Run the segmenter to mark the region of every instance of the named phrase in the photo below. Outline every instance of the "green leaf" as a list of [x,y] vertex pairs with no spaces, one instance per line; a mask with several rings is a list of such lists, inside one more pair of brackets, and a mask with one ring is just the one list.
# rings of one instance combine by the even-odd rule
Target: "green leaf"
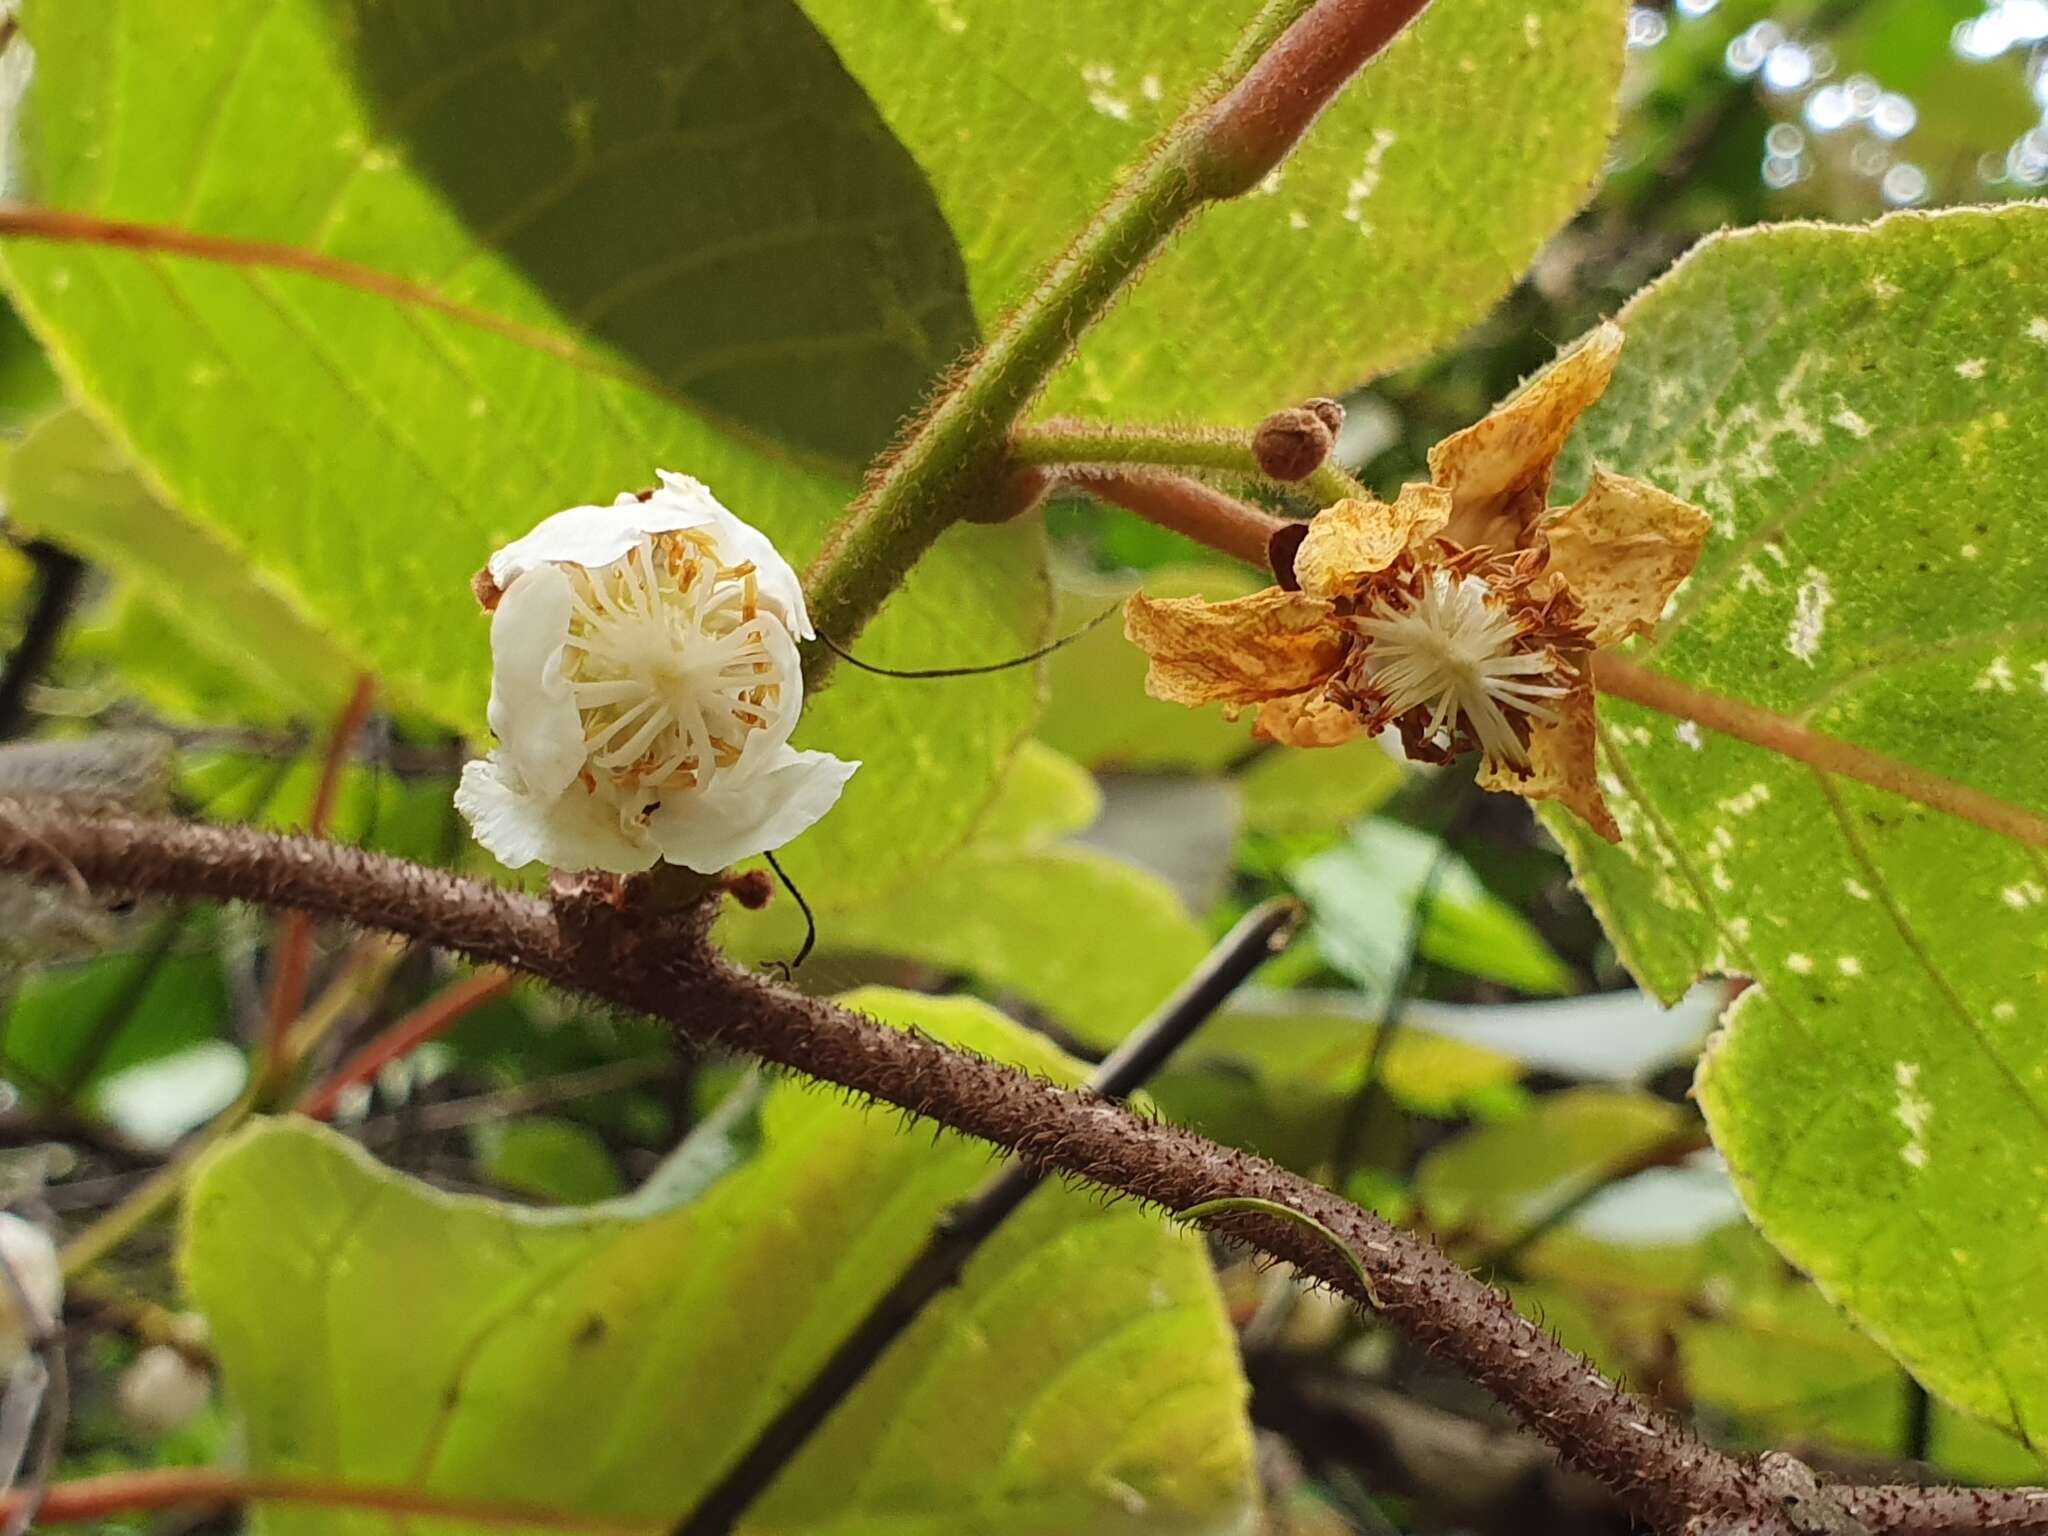
[[[1704,1060],[1700,1099],[1748,1208],[1770,1239],[1929,1385],[1963,1407],[2036,1438],[2048,1432],[2048,1318],[2039,1287],[2048,1256],[2048,1049],[2048,871],[2040,853],[1915,804],[1637,709],[1603,703],[1602,764],[1626,837],[1611,849],[1560,816],[1547,818],[1628,965],[1667,999],[1709,970],[1755,977]],[[2048,208],[1896,215],[1864,230],[1793,226],[1712,239],[1623,313],[1630,339],[1614,387],[1580,431],[1573,485],[1591,458],[1694,499],[1715,517],[1715,534],[1648,658],[1652,668],[2027,807],[2048,808],[2040,703],[2048,666],[2048,576],[2037,531],[2048,446],[2034,407],[2048,386]]]
[[1247,830],[1287,837],[1330,832],[1378,809],[1407,782],[1407,772],[1376,739],[1361,739],[1331,748],[1312,750],[1273,749],[1262,753],[1238,776]]
[[[430,863],[447,863],[451,841],[461,847],[451,824],[453,778],[435,773],[402,776],[376,763],[356,763],[342,768],[325,832],[330,839]],[[286,764],[228,754],[196,758],[181,765],[181,784],[217,819],[239,819],[282,831],[304,831],[325,769],[324,744]]]
[[[1252,1072],[1277,1099],[1313,1093],[1347,1100],[1360,1085],[1380,1027],[1376,1011],[1362,1007],[1354,993],[1309,990],[1285,991],[1254,987],[1241,992],[1175,1059],[1183,1067],[1229,1064]],[[1521,1070],[1511,1057],[1404,1025],[1381,1053],[1380,1080],[1394,1100],[1419,1113],[1448,1116],[1519,1076]]]
[[[184,518],[150,493],[108,438],[81,412],[67,408],[44,417],[34,425],[7,462],[6,493],[9,522],[23,533],[53,540],[119,577],[158,625],[172,627],[180,646],[202,656],[214,674],[244,679],[238,691],[276,707],[325,721],[339,711],[363,668],[293,602],[231,555],[212,533]],[[142,669],[155,665],[156,655],[140,647],[124,652]]]
[[[396,9],[356,0],[222,0],[197,19],[180,0],[38,0],[26,19],[39,64],[32,139],[39,194],[55,207],[279,245],[423,286],[433,301],[253,251],[184,254],[132,243],[15,239],[4,246],[7,281],[71,387],[168,498],[424,711],[480,735],[489,674],[486,635],[466,583],[494,547],[556,509],[648,484],[656,465],[695,473],[802,567],[849,496],[854,447],[917,406],[922,376],[894,355],[944,361],[973,324],[931,195],[842,67],[786,0],[654,8],[616,0],[574,10],[453,0]],[[1029,669],[935,684],[845,674],[810,706],[798,742],[865,761],[839,809],[791,855],[818,891],[880,889],[964,837],[1037,708]],[[862,655],[884,666],[975,665],[1030,650],[1045,621],[1038,530],[1022,524],[948,534],[861,641]],[[108,54],[146,48],[150,69],[108,69]],[[843,279],[792,290],[791,265]],[[844,304],[859,317],[827,322],[814,304]],[[629,357],[614,344],[625,328],[645,340]]]
[[1402,967],[1418,903],[1440,861],[1420,937],[1420,954],[1434,962],[1535,993],[1560,993],[1572,988],[1572,974],[1525,918],[1485,888],[1463,859],[1443,853],[1439,839],[1395,822],[1377,818],[1354,828],[1346,842],[1307,859],[1293,870],[1290,880],[1309,903],[1315,922],[1314,937],[1324,957],[1375,999],[1383,997]]
[[[1197,710],[1151,698],[1143,692],[1148,660],[1113,620],[1096,627],[1055,654],[1049,666],[1050,696],[1039,734],[1047,743],[1091,768],[1111,767],[1153,771],[1213,771],[1243,755],[1254,746],[1246,723],[1226,721],[1218,710]],[[1220,601],[1256,590],[1264,584],[1251,573],[1234,566],[1169,567],[1146,573],[1142,588],[1153,597],[1201,596]],[[1132,592],[1132,582],[1075,575],[1062,578],[1056,628],[1068,634]]]
[[1006,847],[1026,850],[1044,848],[1085,829],[1100,813],[1103,798],[1091,775],[1082,766],[1040,742],[1027,741],[1012,762],[998,794],[973,831],[974,847]]
[[[1419,356],[1467,328],[1518,278],[1544,239],[1580,205],[1601,170],[1620,78],[1624,5],[1618,0],[1465,0],[1433,7],[1335,102],[1298,152],[1258,194],[1208,211],[1094,333],[1046,399],[1051,410],[1179,415],[1243,422],[1309,395],[1336,392]],[[931,178],[965,253],[979,313],[992,318],[1023,296],[1086,216],[1229,53],[1260,8],[1248,0],[1191,0],[1139,8],[1119,0],[1062,0],[1057,14],[1014,0],[803,0]]]
[[[1380,1027],[1377,1011],[1362,1007],[1355,993],[1248,986],[1202,1028],[1147,1089],[1165,1117],[1230,1145],[1247,1148],[1314,1177],[1326,1171],[1373,1053]],[[1390,1103],[1411,1115],[1442,1118],[1488,1113],[1516,1088],[1519,1067],[1509,1058],[1403,1025],[1380,1054],[1377,1081]],[[1400,1191],[1390,1184],[1368,1190],[1348,1185],[1344,1193],[1398,1216]],[[1370,1129],[1390,1142],[1409,1134],[1405,1117],[1376,1112]]]
[[[970,975],[987,988],[1015,994],[1043,1010],[1084,1044],[1106,1048],[1119,1041],[1200,964],[1209,939],[1169,886],[1149,872],[1100,852],[1079,848],[1020,851],[976,846],[894,892],[820,916],[820,959],[859,953],[903,958]],[[755,961],[793,953],[802,936],[801,919],[789,905],[777,903],[762,913],[727,918],[720,930],[727,952]]]
[[1486,1249],[1514,1241],[1648,1151],[1670,1141],[1685,1129],[1687,1117],[1680,1109],[1646,1094],[1601,1088],[1579,1088],[1548,1096],[1525,1116],[1472,1130],[1431,1153],[1417,1169],[1417,1185],[1423,1207],[1434,1229],[1463,1236]]
[[[639,1222],[535,1212],[442,1195],[377,1166],[346,1140],[297,1120],[258,1123],[210,1157],[192,1189],[183,1268],[247,1426],[250,1470],[347,1477],[662,1523],[677,1518],[823,1358],[928,1234],[932,1221],[990,1171],[982,1147],[900,1132],[892,1119],[786,1084],[769,1094],[760,1156],[716,1183],[695,1203]],[[748,1529],[814,1533],[1224,1532],[1249,1520],[1253,1486],[1243,1378],[1201,1241],[1129,1206],[1109,1208],[1086,1192],[1047,1186],[975,1255],[960,1286],[936,1300],[773,1487]],[[1076,1071],[1048,1046],[979,1004],[877,992],[850,998],[855,1005],[1071,1082]],[[297,1510],[268,1516],[270,1528],[312,1533],[346,1529],[346,1517]]]
[[44,1085],[63,1085],[90,1065],[80,1084],[88,1087],[127,1069],[143,1066],[222,1036],[231,1013],[228,986],[209,921],[195,917],[153,935],[165,953],[155,954],[153,945],[96,956],[89,960],[35,968],[25,973],[7,1007],[3,1026],[6,1067],[23,1071],[22,1085],[33,1093]]
[[569,1205],[589,1204],[621,1196],[623,1187],[618,1170],[602,1138],[586,1126],[555,1117],[529,1116],[508,1121],[489,1122],[476,1128],[471,1138],[478,1169],[490,1183],[503,1189]]

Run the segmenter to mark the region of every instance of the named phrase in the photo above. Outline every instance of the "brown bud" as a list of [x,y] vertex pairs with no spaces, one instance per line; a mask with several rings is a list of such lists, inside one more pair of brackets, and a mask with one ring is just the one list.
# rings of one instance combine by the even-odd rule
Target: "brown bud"
[[487,566],[478,570],[471,579],[471,588],[476,601],[485,613],[493,613],[503,595],[503,591]]
[[1275,412],[1259,425],[1253,439],[1254,452],[1262,472],[1275,480],[1290,482],[1304,479],[1324,462],[1334,445],[1334,434],[1321,416],[1307,407],[1298,407]]
[[1304,402],[1302,408],[1317,414],[1333,435],[1340,434],[1346,419],[1345,409],[1338,401],[1325,397],[1317,397]]
[[1295,558],[1309,531],[1310,523],[1306,520],[1289,521],[1274,531],[1268,542],[1268,561],[1279,587],[1287,591],[1300,591],[1300,582],[1295,569]]
[[759,910],[767,905],[774,893],[774,879],[767,870],[756,868],[743,871],[728,871],[719,877],[719,883],[738,905],[748,910]]

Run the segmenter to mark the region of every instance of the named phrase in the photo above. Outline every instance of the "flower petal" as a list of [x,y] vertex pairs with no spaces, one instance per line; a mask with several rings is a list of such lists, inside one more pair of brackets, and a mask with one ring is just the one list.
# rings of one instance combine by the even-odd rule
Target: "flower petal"
[[571,685],[563,670],[563,650],[573,610],[568,575],[553,565],[542,565],[510,581],[492,614],[491,626],[493,677],[487,720],[524,784],[543,796],[557,795],[574,782],[583,767],[587,749]]
[[1625,337],[1621,328],[1608,321],[1595,330],[1586,342],[1528,385],[1521,393],[1474,425],[1439,442],[1428,455],[1433,482],[1451,493],[1454,502],[1444,537],[1466,548],[1486,546],[1503,552],[1526,546],[1529,528],[1544,513],[1554,462],[1580,415],[1601,396],[1611,378]]
[[1193,705],[1213,702],[1252,703],[1301,692],[1325,680],[1345,655],[1346,638],[1332,623],[1328,603],[1303,594],[1272,588],[1218,604],[1194,598],[1153,600],[1134,593],[1125,606],[1125,634],[1151,658],[1145,689],[1153,698]]
[[666,471],[656,471],[662,485],[645,500],[624,492],[610,506],[580,505],[549,516],[523,537],[493,553],[487,570],[500,587],[509,587],[517,576],[551,562],[568,562],[595,570],[619,560],[645,536],[665,532],[701,529],[709,532],[727,564],[753,563],[764,604],[775,609],[798,638],[809,639],[813,633],[797,574],[766,536],[725,508],[700,481]]
[[1448,520],[1453,498],[1435,485],[1413,483],[1405,485],[1392,505],[1370,498],[1345,498],[1314,516],[1292,563],[1301,591],[1315,597],[1332,598],[1353,592],[1362,578],[1385,569],[1412,545],[1436,534]]
[[1513,793],[1532,801],[1553,799],[1578,816],[1606,840],[1618,843],[1621,833],[1599,787],[1596,758],[1597,726],[1596,703],[1589,673],[1582,667],[1569,694],[1557,701],[1559,718],[1556,724],[1534,723],[1529,744],[1531,764],[1524,773],[1508,768],[1482,767],[1478,781],[1487,789]]
[[1645,483],[1596,467],[1587,493],[1549,525],[1546,529],[1551,552],[1548,570],[1563,579],[1580,602],[1596,647],[1612,646],[1631,635],[1651,633],[1672,593],[1694,566],[1711,525],[1710,517],[1687,502]]
[[465,764],[454,798],[478,842],[510,869],[538,862],[564,870],[599,869],[632,874],[650,868],[659,855],[651,843],[636,842],[627,836],[613,801],[577,788],[556,796],[533,794],[502,752]]
[[1310,748],[1340,745],[1367,731],[1366,722],[1355,712],[1332,701],[1321,689],[1262,703],[1255,718],[1253,736],[1291,747]]
[[709,530],[728,564],[750,562],[755,566],[760,594],[766,606],[776,609],[796,639],[815,638],[798,574],[765,534],[729,511],[699,480],[659,469],[660,488],[647,506],[661,508],[661,516],[678,520],[664,524],[669,528],[703,528]]
[[702,792],[676,794],[664,800],[648,819],[648,832],[667,860],[707,874],[715,873],[744,858],[778,848],[806,830],[830,810],[859,763],[841,760],[828,753],[783,748],[767,768],[739,781],[721,772]]

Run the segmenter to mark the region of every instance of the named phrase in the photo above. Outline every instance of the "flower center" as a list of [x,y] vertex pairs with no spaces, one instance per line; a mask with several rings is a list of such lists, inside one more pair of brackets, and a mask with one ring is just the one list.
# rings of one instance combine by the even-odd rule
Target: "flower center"
[[760,611],[754,565],[724,566],[709,535],[688,529],[645,536],[619,560],[596,571],[564,562],[572,593],[572,616],[564,666],[581,719],[587,758],[586,785],[593,788],[598,774],[629,795],[703,786],[716,771],[737,762],[748,735],[771,723],[786,683],[768,634],[780,619]]
[[1427,708],[1425,736],[1446,746],[1467,731],[1490,765],[1528,766],[1527,719],[1554,723],[1558,715],[1544,701],[1562,696],[1569,690],[1548,680],[1558,664],[1546,651],[1519,648],[1523,630],[1483,577],[1436,570],[1428,574],[1417,593],[1382,597],[1352,624],[1370,643],[1365,657],[1372,686],[1383,695],[1388,718]]

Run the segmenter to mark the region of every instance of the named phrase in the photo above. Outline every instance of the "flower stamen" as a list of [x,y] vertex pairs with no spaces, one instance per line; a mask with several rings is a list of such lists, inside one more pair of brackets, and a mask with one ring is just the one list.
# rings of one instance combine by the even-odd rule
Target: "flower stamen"
[[769,727],[781,686],[770,646],[768,628],[779,620],[764,615],[755,563],[721,564],[715,542],[697,529],[646,535],[616,563],[598,572],[569,564],[572,616],[563,656],[590,763],[635,803],[663,787],[696,787],[711,769],[730,768],[740,760],[749,734]]
[[1435,569],[1417,575],[1408,586],[1389,583],[1348,624],[1366,642],[1353,675],[1376,696],[1382,721],[1403,720],[1405,737],[1447,754],[1476,745],[1490,767],[1524,769],[1529,765],[1528,738],[1531,722],[1555,723],[1559,717],[1548,702],[1570,692],[1561,658],[1550,647],[1531,648],[1537,624],[1505,600],[1484,575]]

